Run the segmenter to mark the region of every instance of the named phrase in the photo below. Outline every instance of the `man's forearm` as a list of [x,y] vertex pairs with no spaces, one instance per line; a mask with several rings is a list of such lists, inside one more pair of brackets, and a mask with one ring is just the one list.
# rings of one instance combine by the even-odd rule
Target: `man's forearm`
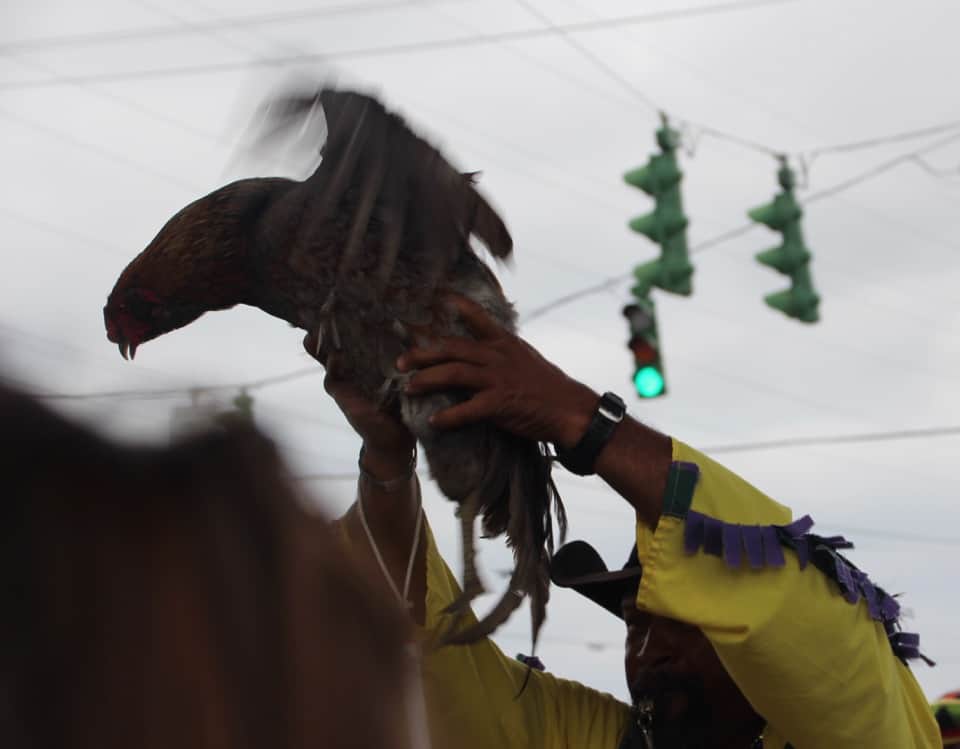
[[[364,514],[380,555],[397,590],[403,593],[411,552],[411,546],[416,540],[417,548],[409,589],[406,596],[412,607],[410,612],[415,622],[423,626],[426,616],[426,590],[425,533],[421,532],[416,539],[417,520],[420,512],[417,478],[411,469],[412,449],[380,451],[367,445],[360,460],[363,473],[359,479],[358,492],[362,497]],[[356,538],[362,538],[366,533],[359,525],[357,515],[353,514],[350,523]],[[370,548],[371,562],[375,562],[376,552]],[[361,542],[364,549],[369,544]]]
[[[670,438],[627,416],[617,427],[599,455],[595,465],[596,472],[619,494],[634,507],[640,520],[652,528],[656,527],[661,511],[666,482],[672,458],[672,444]],[[574,446],[586,430],[599,401],[599,396],[584,385],[569,405],[568,417],[562,427],[558,442],[568,449]]]
[[672,456],[672,444],[670,438],[627,416],[615,431],[610,440],[601,452],[596,463],[597,473],[618,493],[633,505],[640,520],[651,528],[655,528],[659,520]]
[[400,526],[391,536],[404,533],[414,520],[417,507],[417,495],[415,481],[411,471],[411,451],[402,451],[394,450],[382,451],[365,444],[360,464],[361,468],[365,475],[361,475],[359,490],[363,492],[365,508],[370,517],[381,521],[377,525],[389,522],[399,522]]

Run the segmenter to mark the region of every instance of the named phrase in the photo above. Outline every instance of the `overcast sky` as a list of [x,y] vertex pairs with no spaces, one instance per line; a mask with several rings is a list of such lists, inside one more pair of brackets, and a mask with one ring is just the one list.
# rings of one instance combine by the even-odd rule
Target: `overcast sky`
[[[0,367],[40,392],[76,393],[244,382],[310,366],[296,330],[249,307],[208,315],[186,329],[142,347],[135,363],[124,363],[104,335],[101,307],[118,274],[176,209],[254,167],[236,159],[236,140],[254,103],[283,74],[330,75],[381,93],[465,170],[482,170],[482,187],[505,216],[515,238],[516,264],[499,274],[522,314],[655,256],[655,247],[626,228],[626,220],[651,209],[647,196],[623,184],[621,173],[643,163],[653,148],[654,104],[690,126],[683,188],[693,245],[743,224],[746,209],[768,201],[776,191],[774,158],[709,136],[707,126],[790,154],[960,120],[953,76],[960,63],[960,5],[946,0],[796,0],[703,15],[603,25],[571,34],[521,34],[477,44],[417,44],[546,26],[515,0],[345,3],[265,0],[9,0],[0,7],[0,153],[4,190],[0,211],[4,276],[0,307]],[[786,285],[785,278],[753,261],[753,253],[774,245],[777,237],[762,227],[695,255],[695,294],[687,299],[656,292],[670,394],[653,403],[632,396],[623,307],[626,282],[531,321],[522,332],[542,352],[592,388],[623,393],[634,415],[696,446],[715,447],[767,439],[960,425],[960,317],[954,301],[960,284],[960,179],[933,175],[914,160],[903,164],[807,210],[804,227],[822,303],[820,324],[805,326],[766,308],[761,297]],[[960,534],[955,473],[960,436],[890,442],[731,452],[716,457],[826,531],[841,531],[858,544],[852,558],[915,613],[905,623],[939,667],[913,667],[929,697],[960,686],[959,606],[955,570]],[[323,392],[320,374],[255,392],[257,419],[282,445],[297,474],[353,470],[359,443]],[[624,696],[620,621],[556,590],[539,652],[550,670]],[[632,515],[624,502],[597,483],[560,476],[574,537],[592,540],[612,564],[622,564],[632,538]],[[57,406],[119,436],[167,440],[173,411],[190,402],[182,396],[59,402]],[[808,192],[818,191],[938,140],[943,135],[848,153],[822,154],[811,163]],[[570,25],[698,5],[697,1],[534,0],[553,23]],[[442,551],[456,571],[460,554],[451,506],[425,481],[425,505]],[[336,513],[353,499],[350,481],[313,481],[310,488]],[[496,638],[510,653],[529,650],[529,619],[517,614]],[[499,540],[483,547],[483,571],[492,585],[511,560]],[[933,171],[957,169],[960,141],[922,155]],[[313,58],[280,67],[262,61],[306,54]],[[621,78],[599,70],[590,54]]]

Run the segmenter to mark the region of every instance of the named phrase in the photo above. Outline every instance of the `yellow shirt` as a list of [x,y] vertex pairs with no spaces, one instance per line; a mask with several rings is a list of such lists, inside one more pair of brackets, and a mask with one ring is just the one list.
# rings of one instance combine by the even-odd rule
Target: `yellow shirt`
[[938,729],[926,700],[912,673],[893,653],[882,623],[872,619],[864,602],[847,603],[836,584],[812,565],[801,570],[796,554],[784,548],[784,566],[750,567],[745,548],[738,568],[700,548],[692,554],[685,547],[684,533],[690,510],[729,524],[764,526],[790,524],[791,510],[777,503],[722,466],[680,442],[673,441],[673,460],[695,463],[700,472],[691,497],[671,503],[670,488],[656,532],[637,524],[638,556],[643,568],[637,606],[656,614],[696,625],[706,634],[728,672],[755,709],[768,723],[763,742],[766,748],[780,749],[788,741],[797,749],[913,749],[942,746]]
[[[590,689],[576,682],[560,679],[550,674],[533,670],[522,696],[516,697],[527,674],[527,667],[506,655],[488,638],[469,646],[450,646],[425,653],[421,669],[433,749],[486,749],[617,749],[630,715],[629,707],[607,694]],[[439,553],[429,527],[426,523],[426,600],[425,623],[420,633],[425,642],[447,631],[451,618],[442,612],[461,592],[459,585]]]

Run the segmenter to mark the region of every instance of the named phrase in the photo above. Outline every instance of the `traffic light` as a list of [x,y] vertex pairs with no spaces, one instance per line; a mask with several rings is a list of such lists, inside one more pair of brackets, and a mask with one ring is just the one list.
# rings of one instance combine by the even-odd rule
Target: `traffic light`
[[253,421],[253,409],[254,399],[249,394],[245,387],[243,388],[232,401],[236,414],[245,420],[249,421]]
[[248,392],[246,388],[242,388],[238,394],[231,400],[232,408],[220,411],[217,415],[217,421],[221,427],[229,427],[241,424],[248,424],[252,423],[254,418],[253,413],[254,398]]
[[801,226],[802,209],[796,200],[793,191],[795,183],[794,174],[782,158],[778,178],[782,190],[772,202],[747,211],[750,218],[782,234],[784,239],[779,246],[756,254],[757,261],[791,277],[791,287],[765,296],[765,303],[789,316],[808,323],[819,321],[818,308],[820,299],[813,286],[809,266],[812,255],[804,243]]
[[633,353],[634,361],[633,383],[638,396],[644,399],[655,398],[666,394],[666,384],[659,343],[655,306],[651,297],[641,297],[623,308],[623,314],[629,323],[630,335],[628,346]]
[[655,199],[655,207],[651,213],[632,219],[628,224],[631,229],[648,237],[661,247],[661,258],[638,266],[634,270],[636,283],[632,293],[638,298],[648,297],[650,289],[655,286],[672,293],[687,295],[692,293],[692,266],[689,261],[686,234],[688,219],[683,210],[681,191],[682,173],[679,169],[676,152],[680,135],[670,127],[663,116],[662,125],[656,132],[656,140],[661,152],[652,155],[646,165],[628,172],[624,176],[625,182],[644,191]]

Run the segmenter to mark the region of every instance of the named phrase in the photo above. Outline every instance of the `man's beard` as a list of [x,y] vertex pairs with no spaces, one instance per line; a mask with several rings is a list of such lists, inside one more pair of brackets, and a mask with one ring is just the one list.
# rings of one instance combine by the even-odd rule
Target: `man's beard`
[[664,671],[653,671],[641,674],[630,690],[633,697],[633,710],[631,726],[631,737],[621,745],[626,749],[648,749],[641,726],[645,725],[654,749],[705,749],[708,745],[711,720],[710,709],[706,701],[702,679],[694,674],[680,674]]

